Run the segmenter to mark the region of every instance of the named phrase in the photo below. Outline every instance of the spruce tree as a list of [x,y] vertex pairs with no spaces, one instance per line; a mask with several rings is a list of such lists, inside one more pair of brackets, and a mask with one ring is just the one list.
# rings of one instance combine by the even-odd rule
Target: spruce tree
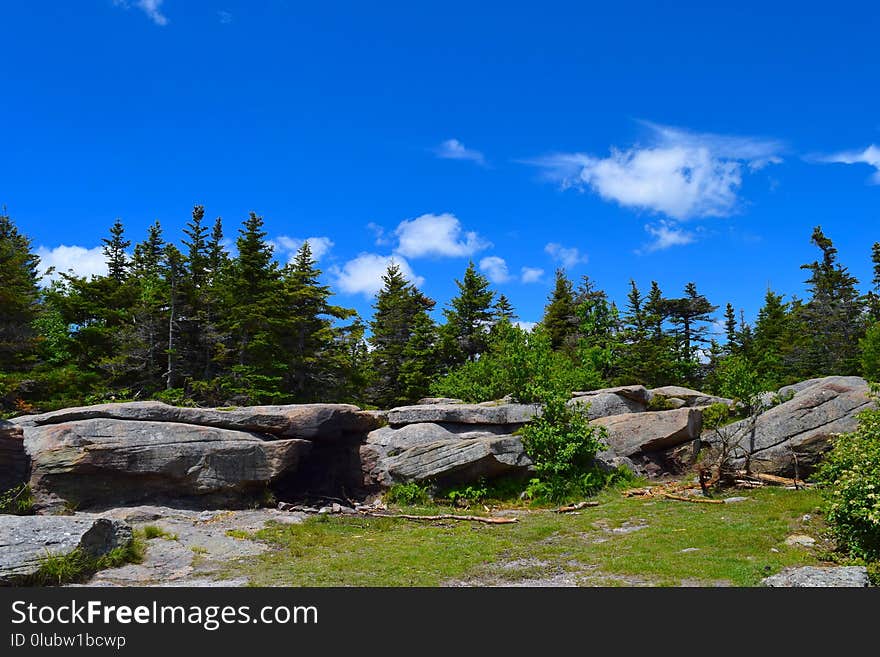
[[460,293],[450,301],[448,307],[443,311],[446,321],[444,328],[444,336],[447,364],[455,364],[466,361],[472,361],[487,349],[487,333],[492,321],[494,292],[490,288],[490,284],[487,278],[478,272],[472,260],[466,269],[462,280],[455,280]]
[[573,284],[567,277],[564,269],[560,268],[556,270],[554,287],[544,311],[544,316],[541,323],[544,329],[549,336],[554,350],[566,349],[571,350],[575,348],[577,343],[578,321]]
[[31,244],[27,237],[20,233],[8,215],[4,211],[0,216],[0,373],[22,369],[32,362],[37,344],[37,336],[33,326],[39,310],[39,259],[31,250]]
[[740,342],[740,338],[735,310],[732,304],[728,302],[725,309],[725,322],[724,322],[726,342],[726,352],[732,354],[739,352]]
[[119,284],[123,283],[126,279],[128,268],[128,257],[126,251],[132,243],[124,238],[124,227],[120,219],[117,218],[110,230],[110,238],[102,238],[103,247],[103,251],[106,261],[109,277]]
[[517,316],[513,307],[506,295],[500,294],[494,306],[493,320],[496,322],[503,320],[513,321],[517,319]]

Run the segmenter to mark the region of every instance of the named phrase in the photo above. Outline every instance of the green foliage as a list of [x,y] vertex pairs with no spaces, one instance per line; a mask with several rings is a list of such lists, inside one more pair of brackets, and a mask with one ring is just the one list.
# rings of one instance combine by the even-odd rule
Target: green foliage
[[193,407],[197,405],[196,403],[183,388],[172,388],[157,392],[152,397],[153,399],[173,406],[184,407]]
[[676,406],[668,397],[658,394],[654,394],[649,401],[647,405],[647,411],[661,411],[674,409]]
[[146,540],[151,540],[159,538],[175,541],[179,538],[177,535],[154,525],[148,525],[143,528],[143,535]]
[[593,467],[593,460],[597,452],[605,447],[606,428],[590,424],[585,410],[580,407],[567,405],[567,395],[554,391],[545,396],[542,414],[524,426],[520,433],[525,450],[535,466],[537,478],[530,483],[529,492],[535,498],[546,498],[554,501],[563,499],[572,494],[590,494],[604,485],[603,474]]
[[731,411],[728,405],[724,403],[715,403],[703,409],[702,414],[702,426],[706,429],[717,429],[732,421],[737,420],[732,415]]
[[22,484],[0,493],[0,514],[19,515],[33,515],[34,511],[34,499],[28,484]]
[[390,503],[406,506],[413,506],[425,503],[429,501],[430,497],[427,487],[420,485],[414,481],[402,484],[396,484],[391,487],[385,495],[385,500]]
[[832,531],[840,546],[852,556],[869,560],[880,560],[880,410],[867,410],[860,415],[858,429],[853,433],[841,435],[835,440],[834,447],[821,465],[815,477],[821,484],[826,502],[826,515]]
[[746,415],[751,414],[760,404],[761,395],[765,388],[756,369],[743,355],[731,355],[722,359],[717,367],[716,376],[718,383],[718,389],[722,396],[730,398],[742,405]]
[[872,382],[880,382],[880,320],[871,326],[866,332],[865,336],[860,340],[862,376]]
[[478,272],[473,262],[469,263],[461,281],[455,280],[458,290],[458,295],[450,300],[448,307],[443,311],[446,321],[442,334],[446,363],[452,365],[474,360],[487,349],[488,327],[492,324],[494,314],[493,305],[494,294],[487,278]]
[[33,575],[27,578],[24,584],[32,586],[59,586],[72,583],[81,583],[100,570],[119,567],[128,563],[139,563],[143,561],[146,548],[144,543],[139,536],[135,536],[126,546],[116,548],[101,557],[96,558],[77,548],[66,554],[55,554],[48,552],[39,561],[39,570]]
[[494,326],[489,339],[488,349],[478,360],[466,363],[452,370],[431,387],[432,394],[462,399],[469,402],[479,402],[500,399],[508,395],[522,403],[540,402],[546,396],[549,389],[562,390],[587,390],[601,387],[602,382],[597,373],[588,366],[581,366],[566,354],[553,350],[549,334],[539,326],[529,333],[506,320],[502,320]]

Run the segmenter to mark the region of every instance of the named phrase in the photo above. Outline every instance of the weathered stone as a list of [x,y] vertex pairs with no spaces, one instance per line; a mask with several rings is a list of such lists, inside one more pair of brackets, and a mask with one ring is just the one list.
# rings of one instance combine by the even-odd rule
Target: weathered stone
[[621,467],[625,468],[634,474],[640,474],[640,468],[631,460],[624,456],[616,456],[612,450],[603,450],[594,456],[594,464],[601,470],[606,473],[614,471]]
[[647,409],[644,403],[613,393],[600,393],[598,394],[584,395],[572,398],[567,402],[570,407],[586,407],[588,419],[593,419],[622,414],[643,412]]
[[669,409],[672,410],[682,408],[688,405],[686,401],[680,398],[676,397],[669,397],[665,398],[665,402]]
[[717,403],[732,404],[732,400],[725,398],[712,395],[684,387],[678,386],[665,386],[650,390],[651,397],[660,396],[668,399],[673,398],[684,401],[685,405],[689,407],[705,406]]
[[[738,439],[740,450],[751,454],[751,469],[756,472],[792,476],[795,472],[795,459],[799,476],[807,476],[830,446],[834,435],[853,431],[857,428],[859,412],[871,406],[868,384],[862,378],[833,376],[811,381],[809,386],[789,386],[796,392],[790,400],[769,409],[758,416],[752,432],[748,419],[723,427],[726,434]],[[742,467],[746,461],[744,457],[734,461],[735,466]],[[718,438],[705,437],[711,446]]]
[[101,557],[114,549],[127,546],[132,541],[132,528],[124,521],[88,516],[22,516],[0,515],[0,586],[18,583],[38,573],[43,559],[48,555],[66,555],[78,548],[92,558]]
[[399,426],[417,423],[448,423],[455,424],[520,426],[540,414],[540,406],[536,404],[506,404],[490,405],[460,404],[429,404],[398,407],[388,411],[388,421],[391,426]]
[[388,487],[394,484],[412,481],[421,482],[439,482],[445,484],[476,481],[482,477],[490,478],[504,474],[526,473],[532,465],[525,453],[522,443],[517,436],[475,432],[459,434],[453,439],[425,442],[401,449],[375,443],[365,445],[360,448],[366,486]]
[[200,408],[175,407],[159,402],[147,401],[77,407],[31,416],[24,416],[14,421],[21,426],[42,426],[94,419],[124,420],[146,422],[176,423],[267,434],[274,436],[315,440],[335,439],[344,434],[364,434],[380,425],[380,419],[373,414],[361,411],[357,406],[341,404],[314,404],[244,407],[227,410]]
[[857,587],[861,588],[870,586],[870,581],[865,567],[859,566],[833,567],[819,567],[808,566],[787,568],[778,574],[762,579],[762,585],[769,587]]
[[621,386],[599,389],[591,391],[579,391],[571,393],[573,398],[606,394],[613,394],[644,405],[650,401],[650,395],[647,389],[641,385],[632,385],[628,386]]
[[267,484],[296,469],[311,447],[311,442],[297,439],[266,441],[260,435],[224,429],[183,424],[124,420],[92,419],[25,428],[25,445],[32,461],[31,486],[39,503],[50,504],[63,500],[83,508],[94,505],[113,505],[128,501],[206,497],[210,501],[223,500],[240,504],[242,495],[261,492]]
[[683,408],[674,410],[617,415],[593,420],[592,424],[605,427],[608,433],[607,441],[609,450],[615,455],[630,457],[640,454],[668,449],[696,439],[701,434],[702,414],[699,409]]
[[418,400],[417,405],[445,404],[461,404],[465,403],[463,400],[455,398],[439,397],[426,397]]
[[27,481],[29,474],[29,459],[24,448],[23,435],[23,430],[14,424],[0,419],[0,493],[14,487],[21,485]]

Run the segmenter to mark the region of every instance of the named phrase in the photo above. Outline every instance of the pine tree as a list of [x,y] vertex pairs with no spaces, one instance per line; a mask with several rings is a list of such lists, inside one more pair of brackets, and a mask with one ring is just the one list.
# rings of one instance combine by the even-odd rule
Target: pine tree
[[460,293],[449,302],[449,307],[443,311],[446,321],[444,328],[444,336],[447,364],[455,364],[465,361],[474,361],[480,353],[484,352],[487,346],[487,333],[492,321],[492,310],[494,295],[487,278],[478,272],[473,262],[470,262],[461,281],[455,280]]
[[873,289],[868,292],[866,296],[866,304],[871,322],[876,322],[880,321],[880,242],[875,242],[872,247],[872,256],[873,274],[872,281]]
[[4,211],[0,216],[0,373],[22,369],[32,362],[37,345],[37,336],[33,326],[39,311],[39,259],[31,250],[31,242],[17,230],[10,217]]
[[505,319],[512,322],[518,318],[512,305],[506,295],[500,294],[494,306],[493,320],[497,322]]
[[599,374],[605,382],[610,382],[618,373],[623,345],[620,334],[620,319],[616,305],[608,300],[606,293],[595,286],[588,276],[583,276],[575,297],[575,310],[578,321],[578,330],[575,335],[578,340],[578,350],[581,360]]
[[730,354],[737,353],[741,347],[736,314],[735,310],[732,304],[728,302],[725,309],[725,322],[726,352]]
[[804,309],[803,319],[807,335],[807,343],[804,355],[804,369],[814,376],[856,374],[859,370],[858,340],[864,335],[864,323],[862,319],[863,302],[857,290],[858,280],[837,262],[837,251],[832,242],[821,230],[821,226],[816,226],[810,241],[822,251],[822,260],[800,266],[811,273],[806,282],[811,296]]
[[387,407],[415,401],[426,393],[437,366],[437,333],[436,328],[428,313],[434,306],[434,302],[426,297],[413,285],[408,282],[397,264],[392,262],[383,276],[383,286],[377,295],[374,305],[375,312],[370,324],[371,335],[368,340],[372,347],[371,358],[373,379],[367,393],[371,402],[382,407]]
[[792,338],[792,324],[789,304],[785,303],[782,296],[768,289],[762,306],[757,316],[751,353],[753,362],[760,378],[768,389],[777,389],[786,383],[791,366],[791,359],[793,351]]
[[544,311],[544,316],[541,323],[550,338],[553,349],[558,350],[562,349],[571,350],[575,348],[577,343],[578,321],[573,284],[567,277],[564,269],[558,268],[555,275],[555,285]]
[[103,252],[106,259],[109,277],[117,283],[121,284],[125,281],[128,270],[128,257],[126,251],[132,243],[124,238],[124,227],[120,219],[117,219],[110,230],[110,238],[102,238],[103,248]]

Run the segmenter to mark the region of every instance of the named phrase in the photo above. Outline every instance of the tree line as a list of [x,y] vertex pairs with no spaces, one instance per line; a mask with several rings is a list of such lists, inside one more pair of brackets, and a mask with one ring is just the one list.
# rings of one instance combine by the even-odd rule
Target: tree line
[[565,391],[618,384],[685,385],[733,395],[744,385],[771,390],[793,381],[831,374],[861,374],[876,381],[880,374],[880,243],[872,245],[873,277],[870,291],[861,294],[858,281],[839,261],[833,242],[816,226],[810,238],[818,250],[817,260],[803,265],[807,294],[803,299],[768,290],[755,322],[751,324],[728,302],[722,311],[723,338],[713,335],[719,309],[690,281],[679,295],[666,295],[655,280],[645,292],[633,281],[622,309],[586,275],[577,285],[559,268],[540,323],[530,331],[520,328],[512,304],[470,263],[457,283],[457,294],[442,308],[443,322],[433,320],[435,304],[393,264],[387,270],[367,321],[351,309],[335,304],[307,241],[288,264],[277,263],[261,217],[252,212],[237,230],[234,256],[226,247],[222,219],[206,222],[204,206],[196,205],[179,244],[167,241],[158,220],[133,247],[118,219],[102,242],[108,273],[88,278],[61,271],[43,288],[39,260],[29,240],[5,213],[0,213],[0,412],[11,413],[122,399],[158,399],[176,404],[233,405],[342,401],[380,407],[411,403],[429,394],[454,396],[475,401],[511,396],[522,401],[538,400],[549,385]]

